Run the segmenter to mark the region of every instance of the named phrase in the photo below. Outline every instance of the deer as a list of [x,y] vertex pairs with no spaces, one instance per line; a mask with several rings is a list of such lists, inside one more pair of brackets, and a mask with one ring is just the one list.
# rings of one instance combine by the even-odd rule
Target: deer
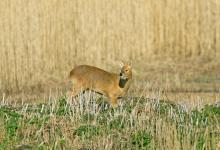
[[120,73],[112,73],[99,68],[94,66],[86,65],[79,65],[72,69],[69,74],[69,78],[72,84],[71,95],[73,97],[77,97],[77,94],[78,96],[80,92],[83,92],[87,90],[90,90],[103,95],[107,96],[108,99],[110,99],[111,106],[114,108],[118,107],[118,98],[124,97],[126,94],[131,84],[132,78],[132,66],[123,62],[122,61]]

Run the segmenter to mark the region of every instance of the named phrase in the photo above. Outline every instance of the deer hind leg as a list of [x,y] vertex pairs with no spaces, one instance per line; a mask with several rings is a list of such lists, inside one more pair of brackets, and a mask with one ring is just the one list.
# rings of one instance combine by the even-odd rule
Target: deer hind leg
[[80,93],[85,91],[86,90],[82,85],[78,84],[79,85],[76,85],[72,87],[72,91],[71,95],[73,98],[77,97]]
[[77,97],[81,91],[81,89],[79,88],[75,88],[75,86],[72,90],[71,95],[73,98]]
[[78,81],[77,83],[77,80],[73,80],[71,81],[72,83],[71,88],[72,86],[71,91],[69,94],[69,97],[70,95],[73,99],[74,98],[79,95],[80,92],[84,91],[84,89],[82,85],[82,83],[81,85]]

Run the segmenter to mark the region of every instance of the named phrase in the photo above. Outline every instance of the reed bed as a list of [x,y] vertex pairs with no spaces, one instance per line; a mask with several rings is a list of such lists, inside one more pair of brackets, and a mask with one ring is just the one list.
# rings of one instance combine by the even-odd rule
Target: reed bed
[[67,78],[68,72],[74,65],[85,63],[111,70],[116,67],[117,61],[122,60],[131,60],[141,68],[138,72],[146,69],[146,64],[157,60],[161,60],[161,65],[168,60],[173,60],[190,59],[195,60],[200,59],[199,63],[204,63],[211,60],[216,62],[220,56],[220,0],[183,0],[179,1],[171,0],[142,0],[138,1],[128,0],[61,0],[1,0],[0,5],[0,54],[1,58],[0,65],[1,70],[0,75],[0,91],[8,93],[15,91],[20,92],[25,91],[44,90],[52,87],[57,86]]

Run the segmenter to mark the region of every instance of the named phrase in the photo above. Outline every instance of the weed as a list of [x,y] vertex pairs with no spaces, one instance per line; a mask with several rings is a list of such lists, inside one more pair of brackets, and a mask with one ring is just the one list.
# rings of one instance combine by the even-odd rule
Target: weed
[[204,145],[206,140],[205,139],[204,135],[200,135],[197,140],[197,142],[196,149],[200,150],[204,150]]
[[61,116],[67,115],[71,114],[71,110],[69,104],[67,104],[66,97],[61,97],[58,101],[58,107],[56,113],[56,115]]
[[2,107],[0,109],[0,117],[3,117],[4,119],[4,127],[6,131],[6,133],[5,137],[1,143],[0,141],[0,149],[1,147],[6,148],[9,143],[13,143],[16,142],[17,138],[16,133],[19,127],[19,121],[22,117],[23,116],[13,110],[12,108]]
[[219,122],[220,122],[220,107],[212,105],[207,105],[200,111],[196,109],[192,111],[192,115],[191,117],[193,125],[201,126],[205,127],[209,124],[215,124]]
[[100,128],[97,127],[92,125],[81,125],[81,126],[74,131],[74,132],[76,135],[82,137],[80,138],[84,138],[88,139],[94,137],[92,136],[96,136],[100,134]]
[[132,139],[131,137],[132,143],[132,144],[142,149],[147,149],[147,147],[150,143],[152,139],[152,138],[151,134],[145,131],[138,131],[133,134],[132,135]]
[[84,123],[88,122],[92,122],[90,121],[94,120],[95,116],[93,115],[95,114],[87,113],[83,115],[82,115],[81,119],[82,117],[82,122],[86,122]]
[[109,122],[109,125],[110,129],[115,129],[120,131],[121,130],[125,128],[125,123],[124,125],[125,120],[124,122],[124,117],[120,115],[121,116],[118,116],[114,119]]

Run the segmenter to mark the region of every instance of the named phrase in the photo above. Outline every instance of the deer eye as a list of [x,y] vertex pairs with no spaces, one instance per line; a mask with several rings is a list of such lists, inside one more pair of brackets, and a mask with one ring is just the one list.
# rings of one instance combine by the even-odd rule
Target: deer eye
[[128,72],[127,68],[125,71]]

